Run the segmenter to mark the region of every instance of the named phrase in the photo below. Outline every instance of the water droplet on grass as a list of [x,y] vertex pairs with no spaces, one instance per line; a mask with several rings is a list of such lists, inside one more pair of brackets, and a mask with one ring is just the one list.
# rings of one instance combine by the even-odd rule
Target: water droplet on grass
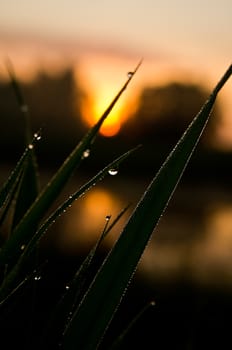
[[127,73],[127,77],[130,78],[134,75],[134,73],[130,71]]
[[33,149],[34,147],[34,145],[33,144],[29,144],[28,147],[29,149]]
[[70,288],[69,284],[68,286],[67,284],[65,287],[66,290],[69,290]]
[[34,277],[34,280],[37,281],[41,280],[41,276],[39,275],[38,275]]
[[90,150],[88,149],[87,149],[83,152],[82,156],[83,160],[85,158],[88,158],[90,154]]
[[34,134],[34,136],[37,141],[41,139],[41,134],[37,132],[37,133]]
[[106,221],[109,221],[111,217],[111,215],[108,215],[105,217]]
[[24,250],[26,246],[25,244],[22,244],[20,248],[22,250]]
[[113,168],[109,170],[108,173],[113,176],[118,174],[118,170],[114,168]]

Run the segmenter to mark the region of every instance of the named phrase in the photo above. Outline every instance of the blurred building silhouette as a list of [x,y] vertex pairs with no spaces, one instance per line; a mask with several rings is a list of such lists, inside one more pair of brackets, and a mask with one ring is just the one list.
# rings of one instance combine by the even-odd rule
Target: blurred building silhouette
[[[137,111],[128,121],[124,126],[123,131],[125,135],[131,139],[139,139],[143,144],[148,144],[152,147],[156,147],[169,148],[175,145],[175,144],[196,114],[197,114],[210,94],[200,86],[196,85],[177,83],[171,83],[165,86],[145,88],[141,93]],[[210,146],[215,135],[215,132],[219,118],[218,107],[216,106],[213,113],[215,115],[211,119],[204,135],[201,143]]]
[[[159,166],[168,153],[178,140],[190,122],[200,109],[210,94],[200,86],[180,83],[171,83],[161,87],[147,87],[141,93],[136,113],[129,118],[122,126],[120,133],[113,137],[109,138],[98,136],[89,160],[85,164],[85,169],[94,168],[100,169],[122,153],[139,144],[143,145],[142,150],[138,152],[127,160],[125,168],[128,173],[140,166],[144,173],[150,168],[151,161]],[[87,129],[83,122],[81,111],[81,103],[88,103],[87,95],[81,87],[71,67],[70,67],[56,75],[49,75],[43,71],[39,72],[35,80],[27,83],[20,83],[22,91],[29,108],[33,133],[42,127],[42,139],[37,148],[37,154],[41,163],[46,163],[50,166],[61,163],[83,136]],[[0,145],[2,152],[2,160],[18,159],[24,147],[24,130],[25,124],[10,82],[0,82],[0,124],[1,132]],[[219,110],[216,103],[213,114],[200,143],[210,149],[220,118]]]

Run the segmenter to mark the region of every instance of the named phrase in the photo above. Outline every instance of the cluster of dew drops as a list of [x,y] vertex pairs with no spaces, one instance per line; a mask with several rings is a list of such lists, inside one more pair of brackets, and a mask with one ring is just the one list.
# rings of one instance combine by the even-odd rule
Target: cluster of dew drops
[[[41,136],[42,137],[40,133],[39,132],[35,132],[33,136],[34,140],[38,141],[41,140]],[[34,148],[34,144],[32,143],[31,142],[28,146],[29,149],[33,149]]]

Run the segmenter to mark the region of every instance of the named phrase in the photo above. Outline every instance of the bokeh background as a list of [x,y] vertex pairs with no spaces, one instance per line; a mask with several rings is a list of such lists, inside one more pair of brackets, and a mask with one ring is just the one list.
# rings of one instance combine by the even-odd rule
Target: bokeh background
[[[23,150],[23,121],[9,79],[5,61],[11,60],[30,110],[33,132],[42,127],[42,138],[37,147],[38,162],[42,187],[89,128],[96,122],[139,61],[143,61],[127,90],[103,126],[94,146],[80,168],[74,175],[61,197],[60,202],[118,155],[139,144],[143,146],[122,165],[115,176],[109,176],[78,201],[53,227],[44,241],[44,248],[60,256],[81,256],[86,253],[99,236],[105,224],[105,217],[112,214],[112,220],[130,203],[130,208],[105,242],[103,249],[110,248],[146,187],[186,127],[198,111],[221,76],[231,63],[232,51],[232,3],[228,0],[217,1],[199,0],[149,1],[94,1],[52,0],[47,1],[9,0],[0,4],[0,112],[1,182],[5,179]],[[174,338],[178,349],[187,344],[192,331],[214,341],[216,336],[208,338],[212,331],[220,329],[217,340],[219,345],[227,333],[227,317],[231,309],[232,273],[232,209],[231,190],[232,128],[232,85],[230,80],[223,89],[218,98],[210,121],[183,177],[142,258],[127,300],[133,300],[125,314],[133,314],[144,302],[153,298],[158,301],[152,317],[161,339],[167,330]],[[177,327],[185,329],[180,334]],[[147,332],[154,332],[151,325]],[[165,326],[165,316],[169,319]],[[200,325],[195,326],[200,317]]]

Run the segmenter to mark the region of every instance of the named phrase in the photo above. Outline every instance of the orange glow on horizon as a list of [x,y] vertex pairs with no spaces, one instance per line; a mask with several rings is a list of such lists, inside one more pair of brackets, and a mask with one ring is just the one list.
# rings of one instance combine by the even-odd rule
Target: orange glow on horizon
[[[93,126],[99,119],[104,112],[108,105],[102,101],[101,102],[100,97],[98,100],[94,101],[88,106],[84,106],[82,111],[83,113],[84,122],[88,124],[89,127]],[[115,107],[111,112],[104,122],[101,128],[100,127],[100,132],[103,136],[110,137],[114,136],[120,131],[121,125],[120,117],[121,113],[120,108]]]
[[[90,89],[86,91],[90,91],[87,100],[85,100],[81,107],[82,111],[83,121],[90,127],[94,125],[101,117],[108,107],[121,87],[122,87],[122,83],[113,85],[113,79],[109,82],[99,81],[96,87],[95,82],[89,83]],[[123,102],[124,95],[118,101],[109,114],[105,120],[100,130],[100,134],[106,137],[111,137],[115,135],[120,132],[121,126],[125,120],[129,118],[129,109],[130,101]],[[112,86],[109,85],[112,84]]]
[[[78,85],[80,84],[90,97],[88,102],[85,100],[82,110],[83,119],[88,127],[94,125],[101,116],[127,79],[127,72],[133,70],[140,58],[132,56],[128,57],[115,55],[111,53],[104,52],[84,51],[77,54],[73,47],[66,51],[60,47],[45,44],[41,41],[37,42],[31,41],[31,42],[15,40],[7,44],[7,42],[0,44],[1,52],[7,52],[15,68],[16,76],[23,81],[29,81],[34,79],[40,71],[44,71],[50,74],[56,74],[68,67],[73,67],[76,75]],[[220,62],[216,65],[210,65],[215,68],[210,71],[208,64],[190,61],[186,63],[184,59],[180,61],[175,60],[175,57],[159,59],[145,58],[141,66],[125,92],[104,122],[100,132],[103,136],[110,137],[116,135],[120,130],[124,122],[135,112],[138,102],[138,97],[143,88],[153,86],[167,84],[173,81],[202,84],[211,90],[223,73],[227,66],[224,62]],[[217,148],[228,150],[232,149],[231,123],[232,110],[231,87],[231,81],[228,81],[217,99],[221,102],[221,108],[223,119],[223,123],[219,125],[217,134],[218,138],[215,143]],[[8,79],[8,74],[4,66],[4,60],[0,66],[0,79]]]
[[[128,79],[127,73],[135,68],[137,64],[137,60],[104,55],[94,55],[96,56],[85,55],[82,61],[76,66],[77,78],[81,83],[84,89],[88,94],[87,102],[85,99],[82,109],[83,121],[90,127],[94,125],[101,117],[117,94]],[[140,73],[137,73],[129,85],[127,90],[123,93],[105,120],[100,130],[100,134],[107,137],[112,137],[119,133],[122,125],[133,113],[137,104],[137,97],[142,83],[135,85],[134,82]]]
[[[122,199],[109,189],[101,187],[91,189],[80,201],[77,201],[70,210],[70,214],[64,224],[64,229],[65,235],[60,236],[60,243],[61,249],[71,249],[69,250],[92,246],[98,239],[106,223],[106,217],[112,215],[112,221],[116,217],[123,207]],[[107,246],[111,246],[118,234],[124,225],[126,217],[121,219],[119,223],[117,223],[117,227],[112,228],[111,233],[104,240],[104,244]]]

